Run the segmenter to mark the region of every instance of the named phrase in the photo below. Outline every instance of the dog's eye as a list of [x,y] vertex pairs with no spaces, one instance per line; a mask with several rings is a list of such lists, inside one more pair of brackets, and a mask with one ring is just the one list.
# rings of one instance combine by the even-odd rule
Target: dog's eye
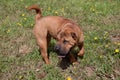
[[63,43],[65,44],[69,42],[70,41],[64,40]]

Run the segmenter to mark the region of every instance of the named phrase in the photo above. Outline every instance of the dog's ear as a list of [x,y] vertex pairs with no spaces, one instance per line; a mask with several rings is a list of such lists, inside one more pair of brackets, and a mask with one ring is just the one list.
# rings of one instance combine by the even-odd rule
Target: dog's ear
[[73,32],[71,32],[71,35],[74,40],[77,40],[77,37],[75,33]]

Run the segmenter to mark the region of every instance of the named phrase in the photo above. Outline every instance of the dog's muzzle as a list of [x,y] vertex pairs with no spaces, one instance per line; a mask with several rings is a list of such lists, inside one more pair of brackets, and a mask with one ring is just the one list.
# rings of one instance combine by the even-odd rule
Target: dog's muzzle
[[59,45],[55,45],[54,49],[57,53],[60,49],[60,46]]
[[59,46],[61,45],[55,45],[54,49],[58,56],[59,57],[65,58],[63,57],[65,57],[67,53]]

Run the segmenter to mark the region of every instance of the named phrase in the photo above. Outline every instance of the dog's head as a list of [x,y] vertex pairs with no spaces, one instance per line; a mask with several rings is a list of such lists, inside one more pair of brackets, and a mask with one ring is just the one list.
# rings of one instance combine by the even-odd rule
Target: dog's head
[[65,57],[69,52],[75,45],[77,41],[77,37],[75,31],[71,28],[66,28],[64,29],[59,31],[58,35],[57,36],[57,42],[55,46],[55,50],[57,53],[59,57]]

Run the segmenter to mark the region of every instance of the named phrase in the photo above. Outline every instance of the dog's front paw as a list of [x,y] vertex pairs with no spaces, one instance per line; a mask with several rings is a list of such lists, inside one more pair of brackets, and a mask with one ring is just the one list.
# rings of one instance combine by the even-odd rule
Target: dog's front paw
[[82,56],[81,57],[84,55],[84,51],[80,51],[78,54],[78,56]]

